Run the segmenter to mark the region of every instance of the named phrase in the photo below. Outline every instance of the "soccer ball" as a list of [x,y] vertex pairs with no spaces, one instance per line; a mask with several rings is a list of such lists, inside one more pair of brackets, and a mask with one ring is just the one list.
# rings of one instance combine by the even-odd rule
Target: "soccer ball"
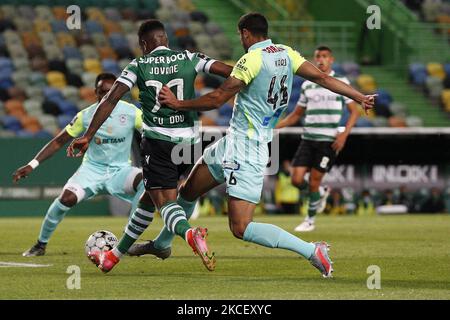
[[88,256],[89,252],[102,251],[107,251],[113,249],[117,245],[118,241],[117,237],[113,233],[109,231],[103,230],[99,230],[90,235],[85,244],[85,252]]

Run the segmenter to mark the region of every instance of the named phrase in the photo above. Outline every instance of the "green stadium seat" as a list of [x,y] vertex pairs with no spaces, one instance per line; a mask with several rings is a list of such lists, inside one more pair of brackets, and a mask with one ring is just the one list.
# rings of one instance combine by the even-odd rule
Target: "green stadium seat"
[[80,75],[83,73],[83,64],[81,60],[71,58],[73,59],[67,59],[66,62],[67,69],[72,73]]
[[95,86],[95,80],[98,74],[99,73],[84,72],[81,76],[83,82],[85,86],[92,88]]
[[67,86],[61,90],[63,95],[65,98],[67,100],[71,102],[76,103],[79,101],[79,89],[73,86]]
[[36,14],[38,18],[39,18],[46,21],[51,21],[55,20],[54,16],[49,6],[41,5],[39,5],[35,7]]
[[104,33],[93,33],[92,35],[91,33],[91,38],[96,46],[105,46],[109,45],[109,43]]

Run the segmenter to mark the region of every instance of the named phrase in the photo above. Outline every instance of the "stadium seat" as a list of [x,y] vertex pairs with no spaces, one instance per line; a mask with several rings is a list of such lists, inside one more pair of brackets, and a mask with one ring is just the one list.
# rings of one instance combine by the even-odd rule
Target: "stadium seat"
[[57,37],[57,41],[60,48],[64,48],[66,46],[76,47],[76,43],[72,35],[68,33],[62,32],[58,32],[56,36]]
[[433,76],[430,76],[426,78],[425,85],[427,94],[432,98],[439,98],[444,88],[441,79],[437,77]]
[[34,31],[38,33],[45,32],[52,32],[52,28],[48,21],[40,19],[36,19],[35,21],[34,19]]
[[115,21],[121,21],[122,19],[122,17],[118,9],[113,7],[107,7],[109,8],[105,8],[104,12],[105,16],[108,20]]
[[121,70],[118,65],[116,61],[112,59],[103,59],[102,62],[102,69],[106,72],[112,73],[116,75],[117,77],[121,72]]
[[64,73],[57,71],[49,71],[46,76],[49,86],[61,89],[67,86],[67,84]]
[[82,54],[84,59],[99,59],[99,56],[97,51],[96,48],[91,45],[82,45],[80,48],[80,50]]
[[59,128],[63,129],[64,128],[72,121],[73,118],[74,117],[66,114],[62,114],[57,117],[57,120]]
[[361,74],[363,75],[358,76],[356,82],[358,83],[357,84],[363,92],[363,93],[370,94],[376,91],[376,86],[375,81],[373,77],[369,75]]
[[68,86],[64,88],[61,91],[65,99],[70,102],[75,103],[79,100],[79,91],[77,87],[72,86]]
[[52,10],[54,16],[56,20],[66,20],[68,16],[67,11],[66,13],[66,8],[61,6],[55,6],[57,7],[53,7]]
[[98,22],[93,20],[87,20],[85,24],[86,29],[89,34],[100,33],[104,33],[102,25]]
[[55,19],[51,10],[48,6],[43,5],[39,5],[35,7],[35,10],[37,17],[43,20],[50,21]]
[[122,33],[122,29],[119,23],[117,23],[113,21],[106,21],[103,23],[103,27],[106,35],[109,35],[113,33]]
[[102,59],[111,59],[115,60],[117,59],[117,55],[116,53],[111,47],[107,46],[101,46],[103,47],[98,47],[98,52],[101,60]]
[[71,46],[65,46],[63,49],[63,51],[64,57],[66,61],[69,59],[75,59],[82,60],[82,55],[78,49],[78,48]]
[[21,124],[18,118],[14,116],[3,116],[0,120],[2,122],[5,129],[15,131],[21,130],[22,128]]
[[84,70],[91,73],[98,74],[102,72],[102,70],[100,62],[96,59],[85,59],[83,63]]
[[35,133],[41,130],[43,128],[42,127],[39,121],[36,117],[29,116],[25,116],[20,119],[21,124],[24,129],[30,132]]
[[56,34],[60,32],[67,32],[69,31],[67,27],[66,22],[65,20],[54,20],[50,22],[52,29],[52,31]]
[[8,99],[4,104],[4,109],[7,114],[26,114],[26,112],[23,106],[23,105],[22,101],[15,99]]
[[443,80],[445,77],[445,71],[443,65],[439,63],[428,63],[427,66],[427,71],[430,76]]
[[72,73],[76,74],[81,75],[83,71],[83,62],[80,60],[75,58],[71,58],[66,60],[66,65],[68,70]]
[[87,103],[93,103],[97,100],[93,86],[89,87],[81,87],[79,90],[79,96],[80,96],[82,100],[87,101]]

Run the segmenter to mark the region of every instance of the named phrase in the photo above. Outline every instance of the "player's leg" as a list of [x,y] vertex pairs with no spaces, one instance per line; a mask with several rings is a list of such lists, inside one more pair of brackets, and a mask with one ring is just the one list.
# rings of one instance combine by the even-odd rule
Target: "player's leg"
[[232,197],[229,197],[228,202],[229,214],[229,226],[234,236],[245,241],[250,242],[270,248],[276,248],[285,249],[297,253],[305,258],[322,273],[323,277],[330,277],[333,270],[331,261],[328,256],[328,245],[324,242],[310,243],[306,242],[275,225],[266,223],[260,223],[252,221],[253,214],[256,204],[252,203],[248,201]]
[[68,210],[69,210],[78,203],[78,199],[76,194],[69,190],[65,189],[59,197],[54,200],[48,209],[44,219],[42,223],[38,239],[36,243],[29,249],[21,255],[28,257],[35,256],[41,256],[45,254],[46,247],[51,237],[58,225],[63,219]]
[[[196,164],[190,173],[186,181],[180,186],[178,195],[177,202],[184,210],[186,214],[186,218],[189,219],[192,215],[199,197],[218,185],[220,184],[214,179],[209,170],[207,165],[204,162],[202,157]],[[164,249],[170,247],[174,238],[174,234],[164,227],[154,241],[154,246],[158,249]]]

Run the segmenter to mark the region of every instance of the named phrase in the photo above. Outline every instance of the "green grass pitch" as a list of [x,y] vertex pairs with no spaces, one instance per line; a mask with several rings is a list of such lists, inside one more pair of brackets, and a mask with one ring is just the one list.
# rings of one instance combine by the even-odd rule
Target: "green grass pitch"
[[[35,242],[42,219],[34,218],[4,218],[0,220],[2,226],[0,236],[0,299],[450,299],[450,215],[408,215],[410,216],[344,217],[319,217],[316,231],[300,235],[305,241],[326,240],[332,245],[330,254],[335,263],[334,279],[325,279],[304,259],[289,251],[265,248],[235,239],[229,230],[226,217],[202,217],[192,223],[208,227],[210,247],[216,252],[217,266],[214,272],[207,272],[201,262],[181,239],[176,239],[173,246],[172,257],[164,261],[149,257],[125,257],[113,271],[104,275],[84,256],[84,243],[91,232],[101,229],[110,230],[120,237],[126,218],[85,218],[67,217],[56,231],[44,257],[24,258],[20,254]],[[256,221],[273,223],[291,231],[300,221],[300,217],[284,216],[256,217]],[[381,290],[371,290],[367,289],[367,267],[375,264],[381,269]],[[78,265],[81,270],[81,289],[68,290],[65,283],[70,275],[66,272],[69,265]],[[142,239],[154,238],[161,226],[161,219],[157,217]],[[5,266],[4,262],[47,264],[52,266],[37,268]]]

